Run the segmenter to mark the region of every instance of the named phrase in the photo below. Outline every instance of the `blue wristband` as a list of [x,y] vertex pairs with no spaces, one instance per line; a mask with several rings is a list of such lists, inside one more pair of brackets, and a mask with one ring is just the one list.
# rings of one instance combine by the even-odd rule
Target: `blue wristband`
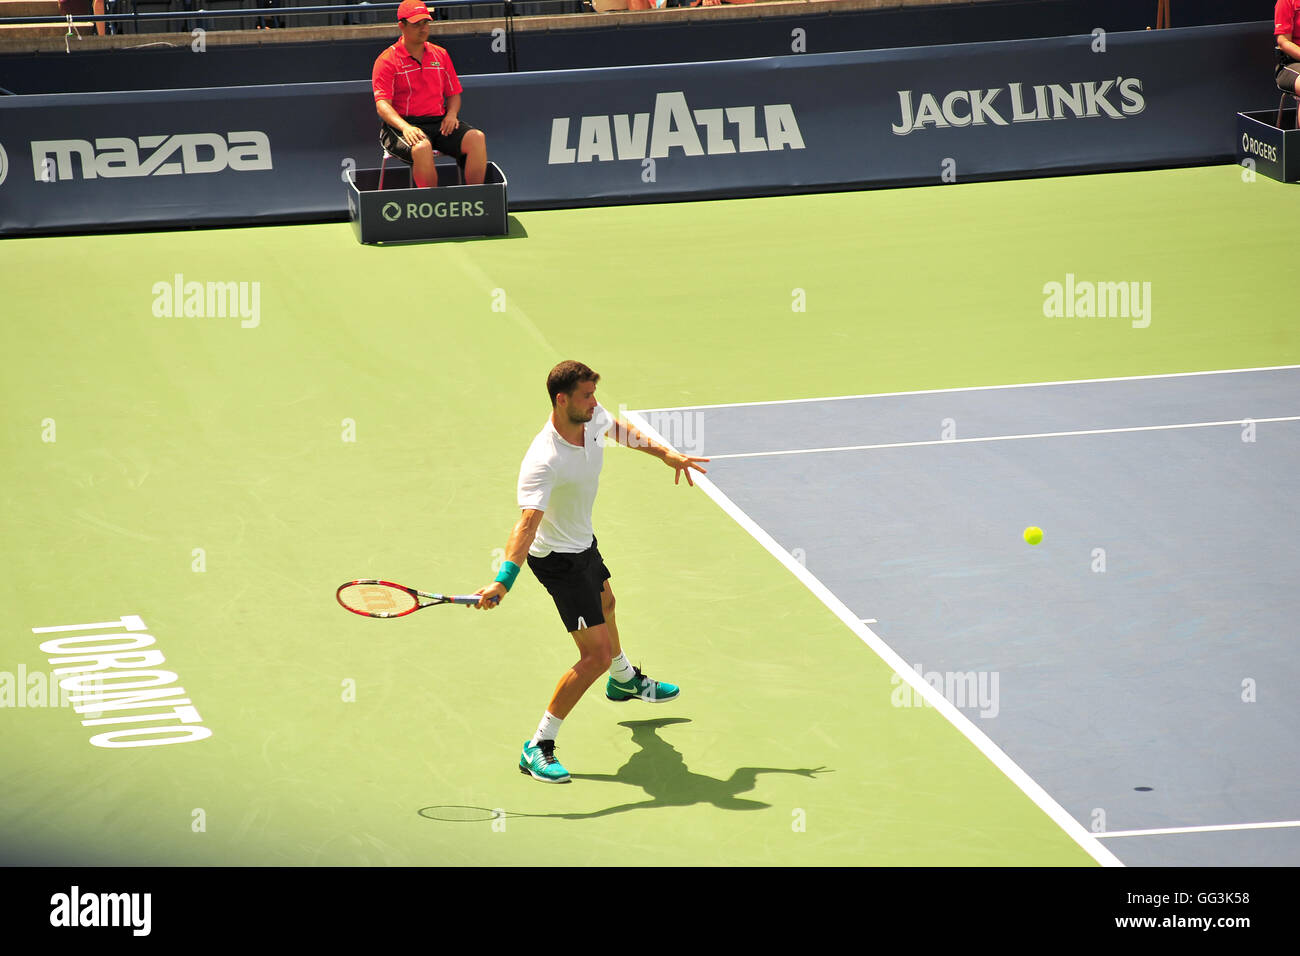
[[502,563],[501,568],[495,579],[495,581],[503,584],[508,592],[511,588],[520,570],[519,566],[512,562],[507,560]]

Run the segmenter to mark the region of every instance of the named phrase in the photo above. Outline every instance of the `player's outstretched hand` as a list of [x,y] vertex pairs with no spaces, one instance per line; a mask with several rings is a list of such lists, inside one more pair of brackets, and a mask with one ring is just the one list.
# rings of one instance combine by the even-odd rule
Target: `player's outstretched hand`
[[481,596],[479,603],[473,606],[477,609],[492,609],[498,606],[501,600],[506,595],[506,590],[503,584],[495,581],[492,585],[478,590],[473,593]]
[[693,481],[689,472],[693,469],[703,474],[708,472],[697,464],[697,462],[708,462],[708,458],[684,456],[678,453],[670,453],[664,457],[664,462],[675,469],[675,476],[674,483],[678,485],[684,472],[689,485],[693,487]]

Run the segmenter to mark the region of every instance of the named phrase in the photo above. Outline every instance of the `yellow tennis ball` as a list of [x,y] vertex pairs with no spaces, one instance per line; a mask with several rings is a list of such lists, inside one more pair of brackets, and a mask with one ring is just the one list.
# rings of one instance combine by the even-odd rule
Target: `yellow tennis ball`
[[1023,535],[1025,542],[1031,545],[1037,545],[1043,540],[1043,532],[1041,528],[1032,526],[1025,529]]

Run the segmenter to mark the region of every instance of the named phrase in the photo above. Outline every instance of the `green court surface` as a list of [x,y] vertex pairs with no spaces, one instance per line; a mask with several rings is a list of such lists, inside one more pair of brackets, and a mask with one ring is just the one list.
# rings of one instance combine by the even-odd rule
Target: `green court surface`
[[[513,238],[382,248],[358,246],[347,223],[4,241],[3,602],[0,863],[54,864],[455,865],[1095,865],[1094,858],[934,709],[894,707],[890,668],[698,488],[674,487],[671,469],[631,450],[609,450],[594,522],[619,601],[618,625],[631,660],[684,690],[671,706],[608,703],[596,686],[565,722],[557,752],[576,780],[550,787],[518,774],[515,764],[574,648],[541,586],[526,571],[501,609],[486,614],[447,606],[391,622],[355,618],[334,604],[334,587],[353,577],[382,577],[430,590],[468,592],[487,584],[514,521],[518,462],[548,413],[544,376],[557,360],[579,358],[602,374],[597,398],[614,410],[1281,365],[1300,362],[1300,334],[1287,306],[1297,271],[1276,240],[1286,187],[1221,167],[813,196],[516,214]],[[42,706],[51,665],[32,629],[112,620],[138,614],[212,736],[169,746],[101,749],[70,706]],[[1045,284],[1082,281],[1151,283],[1150,320],[1044,317]],[[169,315],[160,291],[181,282],[242,283],[256,316]],[[444,822],[431,807],[503,809],[496,821]]]

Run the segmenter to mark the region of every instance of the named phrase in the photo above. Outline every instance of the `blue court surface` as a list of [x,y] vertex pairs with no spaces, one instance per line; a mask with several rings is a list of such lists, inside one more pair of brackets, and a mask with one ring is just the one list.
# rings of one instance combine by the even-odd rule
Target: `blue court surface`
[[[895,706],[938,706],[1030,793],[1038,788],[1128,865],[1293,865],[1300,861],[1299,699],[1300,543],[1300,367],[1290,367],[640,411],[633,418],[685,453],[711,458],[705,489],[898,671],[891,685],[864,691],[889,694]],[[1027,525],[1044,529],[1044,542],[1032,547],[1021,538]]]

